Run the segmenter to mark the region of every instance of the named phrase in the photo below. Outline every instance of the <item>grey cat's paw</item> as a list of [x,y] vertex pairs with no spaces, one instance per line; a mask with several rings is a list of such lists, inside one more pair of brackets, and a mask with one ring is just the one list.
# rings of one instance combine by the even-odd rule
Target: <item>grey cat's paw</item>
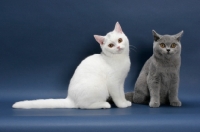
[[171,104],[169,105],[179,107],[183,104],[179,101],[174,101],[169,103]]
[[156,108],[160,106],[160,103],[158,102],[150,102],[149,105],[151,107]]

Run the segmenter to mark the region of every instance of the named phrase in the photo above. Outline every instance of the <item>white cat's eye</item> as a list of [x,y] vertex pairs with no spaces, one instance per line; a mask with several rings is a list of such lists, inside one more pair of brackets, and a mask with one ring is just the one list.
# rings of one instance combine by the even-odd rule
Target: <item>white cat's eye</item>
[[165,48],[167,46],[163,43],[161,43],[160,46],[161,48]]
[[109,44],[108,47],[112,48],[114,45],[115,44]]
[[177,45],[178,44],[172,43],[170,47],[173,48],[175,48]]
[[118,43],[120,43],[124,40],[121,38],[120,38],[118,39]]

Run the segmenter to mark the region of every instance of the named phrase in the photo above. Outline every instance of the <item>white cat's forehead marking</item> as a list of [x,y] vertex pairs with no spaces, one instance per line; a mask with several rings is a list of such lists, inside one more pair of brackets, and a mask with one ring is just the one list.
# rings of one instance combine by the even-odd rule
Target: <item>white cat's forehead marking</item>
[[107,33],[106,37],[109,38],[111,37],[113,33],[112,32],[108,32],[110,33]]
[[117,33],[113,31],[114,32],[109,32],[106,36],[107,40],[114,41],[118,40],[118,38],[122,37],[122,34],[118,33]]

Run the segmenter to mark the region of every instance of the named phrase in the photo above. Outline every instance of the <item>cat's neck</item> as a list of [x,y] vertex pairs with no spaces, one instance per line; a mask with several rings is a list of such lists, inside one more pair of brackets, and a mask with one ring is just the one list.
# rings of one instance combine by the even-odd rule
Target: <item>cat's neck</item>
[[102,57],[106,59],[112,59],[116,60],[120,59],[118,60],[125,58],[127,58],[128,57],[129,59],[129,49],[125,49],[127,50],[123,52],[124,53],[118,54],[105,53],[102,51],[101,53]]
[[123,67],[127,65],[131,65],[129,64],[130,60],[129,55],[127,54],[117,54],[109,55],[102,52],[101,54],[100,54],[102,58],[105,62],[105,63],[111,67],[113,68],[111,69],[118,69]]
[[161,64],[164,65],[180,65],[181,58],[180,55],[173,57],[167,58],[163,57],[159,57],[154,54],[153,55],[152,57],[154,58],[156,62]]
[[109,55],[111,54],[106,54],[102,52],[101,55],[104,61],[113,68],[120,68],[118,66],[126,65],[125,61],[126,62],[129,62],[130,60],[129,55],[127,54],[117,54]]
[[101,56],[104,58],[109,59],[121,59],[125,57],[129,57],[129,55],[127,54],[106,54],[103,52],[101,52]]

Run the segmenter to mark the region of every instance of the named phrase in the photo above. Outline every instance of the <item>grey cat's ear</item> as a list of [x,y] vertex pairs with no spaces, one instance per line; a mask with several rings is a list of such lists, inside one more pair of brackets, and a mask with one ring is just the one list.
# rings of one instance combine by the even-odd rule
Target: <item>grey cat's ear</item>
[[119,33],[123,33],[122,29],[119,23],[120,22],[116,22],[114,30],[115,31]]
[[96,35],[94,35],[94,37],[99,44],[102,45],[103,45],[104,39],[105,39],[104,36]]
[[175,35],[174,35],[177,40],[180,41],[184,31],[182,29],[182,31]]
[[154,39],[154,41],[156,41],[160,39],[161,37],[162,36],[155,32],[157,31],[153,30],[152,30],[153,35]]

